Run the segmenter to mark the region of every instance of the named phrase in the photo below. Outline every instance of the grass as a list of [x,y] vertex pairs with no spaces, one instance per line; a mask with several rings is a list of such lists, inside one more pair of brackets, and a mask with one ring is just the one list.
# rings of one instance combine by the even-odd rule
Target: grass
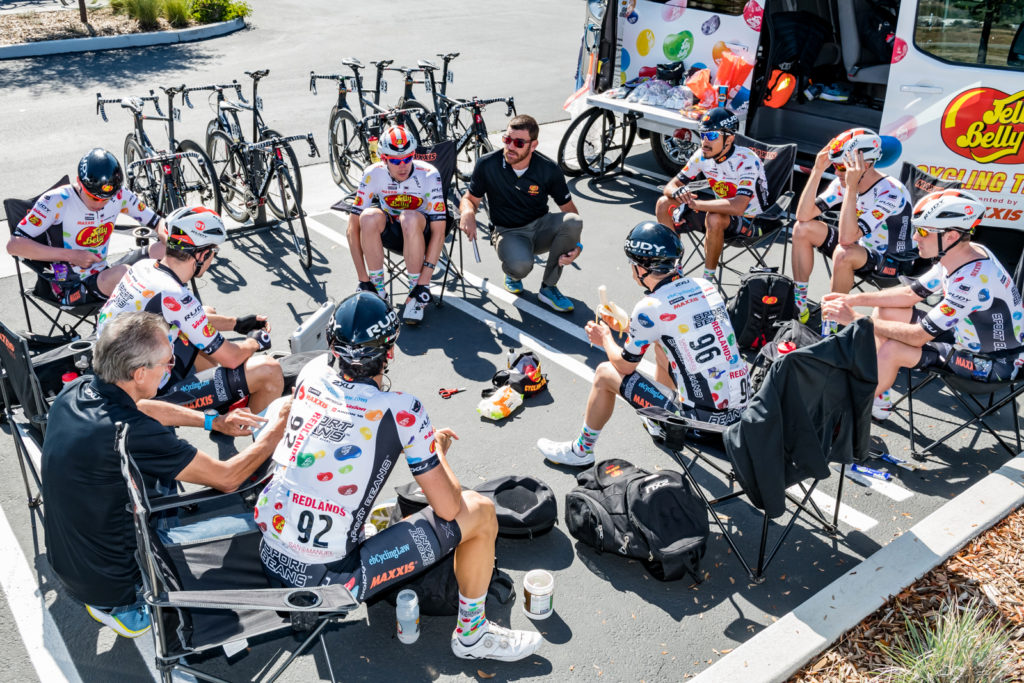
[[180,28],[188,25],[192,17],[192,5],[191,0],[164,0],[164,15],[168,21],[172,26]]

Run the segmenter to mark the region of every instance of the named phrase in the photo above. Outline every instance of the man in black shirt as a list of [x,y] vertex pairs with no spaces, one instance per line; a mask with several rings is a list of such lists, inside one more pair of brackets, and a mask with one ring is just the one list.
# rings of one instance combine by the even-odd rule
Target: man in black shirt
[[154,397],[160,382],[175,362],[166,324],[157,314],[129,311],[105,325],[96,344],[93,361],[96,376],[81,377],[68,385],[56,399],[48,415],[51,426],[42,448],[42,492],[46,502],[45,529],[49,563],[72,595],[85,603],[89,614],[121,635],[134,638],[149,629],[149,616],[135,595],[141,577],[133,554],[136,546],[132,519],[127,509],[129,499],[115,446],[115,423],[127,423],[127,447],[150,486],[172,486],[175,480],[232,491],[244,482],[272,452],[283,435],[288,410],[264,430],[257,442],[223,462],[180,439],[167,427],[137,409],[136,402]]
[[[538,295],[542,302],[558,312],[573,311],[573,303],[556,288],[563,267],[573,262],[583,249],[580,240],[582,223],[561,172],[553,161],[536,152],[539,126],[531,116],[519,115],[511,120],[503,140],[504,148],[481,157],[474,168],[469,187],[460,204],[460,227],[471,240],[475,240],[477,227],[475,215],[483,198],[487,198],[490,218],[494,226],[493,240],[505,275],[505,288],[517,295],[523,291],[522,280],[533,268],[535,254],[548,253],[556,256],[549,256]],[[560,213],[549,213],[549,196],[557,203]]]

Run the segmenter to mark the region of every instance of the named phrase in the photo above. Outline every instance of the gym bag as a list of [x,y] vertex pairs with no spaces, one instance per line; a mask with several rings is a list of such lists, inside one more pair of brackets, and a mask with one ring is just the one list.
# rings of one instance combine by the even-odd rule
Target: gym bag
[[757,349],[767,343],[775,334],[774,323],[793,319],[796,315],[796,307],[794,297],[795,284],[793,280],[787,276],[777,273],[777,268],[753,268],[742,279],[740,289],[729,305],[728,312],[735,333],[738,346],[744,349]]
[[640,559],[655,578],[664,581],[680,579],[687,574],[700,583],[699,563],[705,552],[709,529],[706,508],[692,492],[688,483],[680,473],[666,470],[652,474],[621,459],[609,459],[601,462],[577,476],[578,486],[566,495],[565,520],[568,529],[574,537],[602,552],[611,552],[627,557]]
[[552,490],[543,482],[533,477],[510,475],[487,481],[473,489],[492,500],[495,504],[500,536],[515,538],[533,537],[548,532],[557,522],[557,504]]
[[772,365],[783,355],[797,349],[814,344],[822,340],[820,334],[809,327],[794,319],[775,324],[777,331],[772,341],[762,346],[751,367],[750,377],[751,388],[754,393],[758,391]]
[[[458,613],[459,590],[454,570],[454,553],[450,553],[434,565],[403,583],[376,597],[371,603],[386,599],[390,604],[395,605],[398,593],[404,589],[414,590],[418,595],[420,614],[430,616],[452,616]],[[508,574],[494,566],[486,598],[495,598],[502,604],[506,604],[514,598],[515,594],[514,582]]]

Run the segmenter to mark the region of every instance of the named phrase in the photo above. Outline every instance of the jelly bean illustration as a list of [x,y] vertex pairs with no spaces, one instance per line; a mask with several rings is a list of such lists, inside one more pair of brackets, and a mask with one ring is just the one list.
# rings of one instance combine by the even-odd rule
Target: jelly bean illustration
[[330,481],[333,477],[333,474],[330,472],[322,472],[317,475],[317,479],[322,482]]
[[353,484],[351,485],[345,485],[338,488],[339,495],[347,496],[355,494],[358,490],[358,486]]
[[667,59],[674,61],[684,60],[692,51],[694,42],[692,33],[689,31],[682,31],[678,33],[668,35],[664,40],[662,46],[663,53]]
[[274,515],[272,522],[273,528],[280,533],[283,529],[285,525],[285,518],[280,515]]
[[412,426],[415,422],[415,417],[412,413],[405,411],[400,411],[396,416],[396,421],[399,425],[404,427],[408,427]]
[[655,37],[653,31],[646,29],[638,35],[636,42],[636,48],[638,55],[645,56],[649,53],[655,42]]
[[346,444],[339,447],[334,453],[334,458],[339,461],[342,461],[359,457],[362,451],[359,447],[351,444]]
[[375,409],[367,412],[365,416],[366,419],[372,422],[379,421],[383,416],[383,411]]
[[710,35],[716,32],[720,26],[720,19],[718,15],[714,15],[702,24],[701,29],[703,35]]
[[372,438],[373,434],[372,430],[366,427],[363,427],[359,430],[363,437],[368,440]]
[[297,457],[297,466],[300,468],[304,468],[309,467],[313,465],[315,461],[315,455],[308,453],[300,453]]

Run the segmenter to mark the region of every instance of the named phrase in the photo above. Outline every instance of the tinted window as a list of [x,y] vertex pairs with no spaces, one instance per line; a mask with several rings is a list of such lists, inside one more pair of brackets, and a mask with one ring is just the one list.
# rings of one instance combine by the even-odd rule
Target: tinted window
[[[679,0],[652,0],[661,4],[679,4],[684,7],[727,15],[738,15],[743,14],[744,8],[749,0],[690,0],[680,3]],[[762,6],[766,3],[762,0]]]
[[920,0],[918,8],[914,40],[920,50],[945,61],[957,63],[1024,70],[1024,39],[1018,32],[1024,16],[1024,0]]

